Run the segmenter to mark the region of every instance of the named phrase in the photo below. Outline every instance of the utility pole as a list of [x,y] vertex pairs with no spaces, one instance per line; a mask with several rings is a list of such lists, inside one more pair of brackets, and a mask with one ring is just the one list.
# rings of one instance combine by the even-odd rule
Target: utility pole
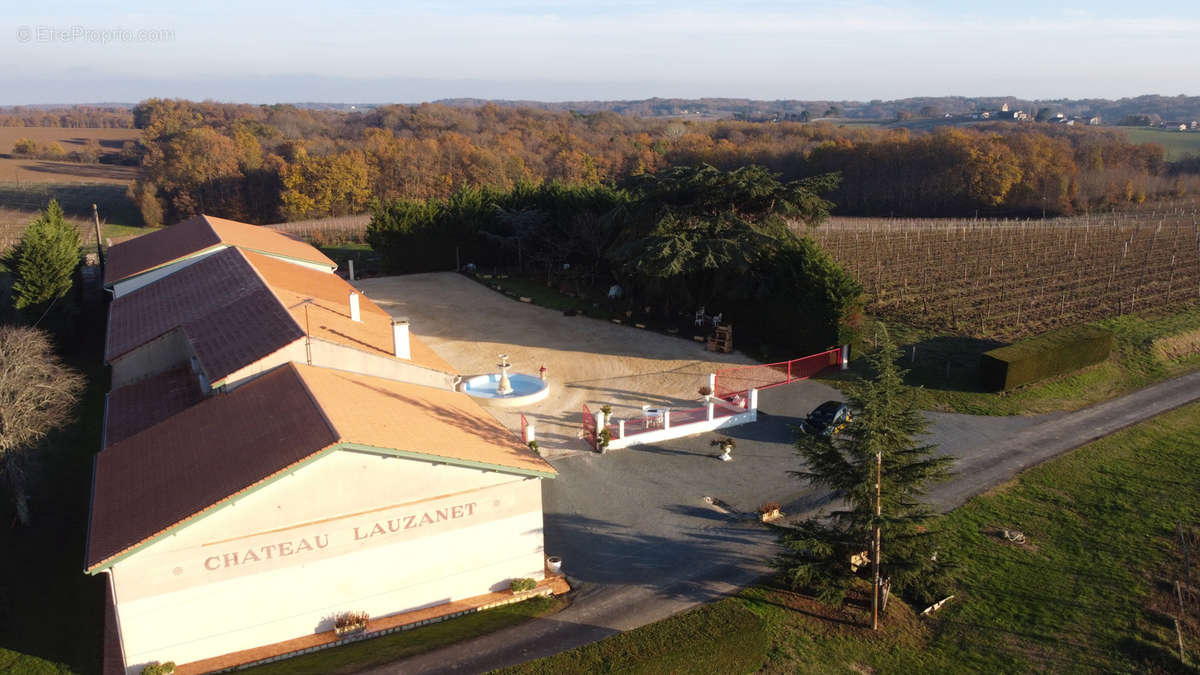
[[880,527],[881,509],[881,485],[882,463],[882,452],[877,450],[876,461],[876,501],[874,535],[874,548],[872,559],[874,577],[872,611],[872,630],[878,630],[879,617],[880,583],[881,533]]
[[94,223],[97,246],[97,252],[101,278],[103,284],[105,262],[98,213],[98,206],[93,202],[93,209]]

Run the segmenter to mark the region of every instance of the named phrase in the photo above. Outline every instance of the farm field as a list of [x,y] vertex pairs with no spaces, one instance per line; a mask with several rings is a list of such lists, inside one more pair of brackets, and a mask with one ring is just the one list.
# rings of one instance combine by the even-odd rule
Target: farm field
[[95,235],[92,220],[92,204],[97,204],[102,224],[102,236],[113,239],[144,232],[140,213],[125,195],[125,184],[97,183],[0,183],[0,252],[5,251],[20,238],[26,226],[51,199],[58,199],[68,219],[78,227],[84,247],[95,246]]
[[133,166],[122,166],[106,164],[88,164],[17,157],[12,154],[13,144],[18,138],[30,138],[40,145],[57,142],[68,152],[81,149],[88,140],[96,140],[104,152],[118,152],[125,142],[139,139],[141,132],[137,129],[36,127],[0,127],[0,182],[27,183],[74,183],[85,182],[126,184],[135,178],[137,169]]
[[1131,143],[1156,143],[1162,145],[1166,150],[1166,157],[1169,162],[1179,160],[1190,154],[1200,154],[1200,131],[1192,130],[1185,132],[1174,131],[1163,129],[1136,127],[1120,127]]
[[863,284],[869,297],[866,309],[870,315],[956,335],[1011,341],[1061,326],[1146,311],[1188,306],[1200,300],[1200,206],[1188,204],[1163,209],[1029,221],[950,219],[946,220],[835,218],[813,231],[811,235]]

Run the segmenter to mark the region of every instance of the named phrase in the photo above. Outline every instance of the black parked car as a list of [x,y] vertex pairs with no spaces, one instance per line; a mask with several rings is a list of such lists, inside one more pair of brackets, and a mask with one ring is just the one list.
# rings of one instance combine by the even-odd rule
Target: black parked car
[[847,405],[839,401],[828,401],[823,403],[811,412],[801,425],[806,433],[827,437],[832,437],[844,428],[851,420],[851,414]]

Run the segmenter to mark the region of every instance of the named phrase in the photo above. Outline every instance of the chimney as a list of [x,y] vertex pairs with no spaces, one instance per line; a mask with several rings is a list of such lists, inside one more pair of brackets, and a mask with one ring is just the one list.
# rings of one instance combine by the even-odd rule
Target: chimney
[[349,296],[350,318],[354,321],[361,321],[359,302],[359,294],[355,292],[351,292]]
[[394,354],[396,358],[411,359],[409,336],[409,322],[406,318],[392,321],[394,344]]

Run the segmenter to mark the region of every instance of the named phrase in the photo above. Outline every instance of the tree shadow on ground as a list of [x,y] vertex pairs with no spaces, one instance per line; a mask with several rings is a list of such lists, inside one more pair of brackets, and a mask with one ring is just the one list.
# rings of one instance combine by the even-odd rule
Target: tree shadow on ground
[[546,513],[544,517],[547,554],[562,556],[564,570],[571,579],[598,585],[634,585],[650,589],[659,597],[692,602],[706,602],[722,595],[719,582],[735,571],[761,564],[774,554],[774,535],[763,528],[739,522],[714,510],[709,514],[700,508],[683,505],[669,505],[661,508],[677,512],[682,509],[708,523],[705,527],[680,526],[676,536],[668,537],[640,531],[621,524],[577,514]]

